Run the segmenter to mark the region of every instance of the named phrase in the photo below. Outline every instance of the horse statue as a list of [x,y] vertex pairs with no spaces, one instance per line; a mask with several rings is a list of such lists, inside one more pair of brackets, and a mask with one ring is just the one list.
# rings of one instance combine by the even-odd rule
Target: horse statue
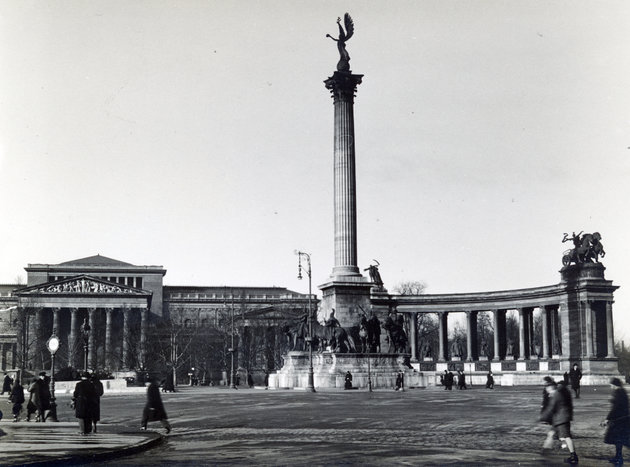
[[369,351],[370,347],[368,339],[369,334],[368,331],[368,325],[369,327],[368,321],[365,315],[363,315],[360,321],[359,326],[359,335],[361,346],[361,352],[366,353]]
[[605,257],[605,252],[601,240],[601,235],[599,232],[589,233],[582,235],[583,231],[576,235],[574,231],[570,238],[566,232],[561,242],[573,241],[574,248],[566,251],[563,254],[562,262],[564,266],[568,266],[571,263],[579,264],[589,262],[599,262],[599,257]]
[[306,350],[306,338],[308,335],[308,312],[306,312],[296,320],[292,322],[287,323],[284,328],[284,332],[287,337],[290,351],[302,351]]
[[383,326],[383,328],[387,331],[388,335],[389,346],[388,353],[406,353],[407,349],[407,336],[404,330],[404,318],[400,315],[395,322],[390,313]]
[[351,334],[353,330],[352,328],[346,328],[342,327],[334,315],[335,312],[333,308],[329,318],[324,325],[323,325],[318,322],[313,323],[313,335],[327,343],[332,352],[345,353],[354,353],[357,351],[354,340]]

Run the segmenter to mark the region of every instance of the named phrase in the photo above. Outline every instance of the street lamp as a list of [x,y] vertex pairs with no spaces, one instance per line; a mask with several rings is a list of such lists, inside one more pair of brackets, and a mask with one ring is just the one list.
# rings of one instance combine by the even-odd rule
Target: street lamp
[[309,345],[309,368],[307,389],[316,393],[314,385],[313,357],[312,352],[312,344],[313,340],[312,331],[312,317],[311,294],[311,288],[312,284],[311,275],[311,263],[310,254],[296,250],[295,253],[298,257],[298,274],[297,278],[301,280],[303,267],[302,264],[302,258],[304,257],[307,263],[307,267],[305,271],[308,277],[309,283],[308,306],[308,315],[309,333],[306,339]]
[[60,345],[59,339],[56,335],[56,331],[57,330],[53,329],[52,336],[48,339],[47,344],[48,349],[51,355],[51,379],[50,383],[51,387],[50,390],[51,394],[50,407],[50,411],[48,417],[54,422],[58,422],[57,413],[57,408],[55,394],[55,383],[54,379],[55,367],[55,355]]
[[81,327],[82,337],[83,335],[84,351],[84,371],[87,372],[88,370],[88,351],[89,337],[91,329],[90,324],[89,326],[88,318],[85,318],[84,322]]

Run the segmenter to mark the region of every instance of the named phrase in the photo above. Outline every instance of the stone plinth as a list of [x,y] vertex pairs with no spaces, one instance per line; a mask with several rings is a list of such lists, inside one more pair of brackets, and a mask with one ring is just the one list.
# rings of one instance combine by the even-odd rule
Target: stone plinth
[[335,316],[342,326],[346,328],[350,327],[357,326],[363,313],[368,313],[370,309],[370,291],[373,284],[364,277],[360,276],[356,277],[346,277],[342,280],[335,279],[318,287],[322,290],[322,298],[319,309],[318,320],[322,322],[329,318],[331,310],[335,309]]
[[[411,368],[409,364],[410,354],[369,354],[324,352],[313,354],[314,388],[344,388],[345,376],[349,370],[353,377],[353,386],[364,389],[368,389],[368,380],[371,379],[372,389],[394,388],[397,376],[401,371],[405,373],[404,387],[423,387],[427,385],[426,377],[421,373]],[[270,388],[306,388],[308,381],[309,361],[308,352],[294,352],[287,353],[284,367],[275,374],[270,375]]]

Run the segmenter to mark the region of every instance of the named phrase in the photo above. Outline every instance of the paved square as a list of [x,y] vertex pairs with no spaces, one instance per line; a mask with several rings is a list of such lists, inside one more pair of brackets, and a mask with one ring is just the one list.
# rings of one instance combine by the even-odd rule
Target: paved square
[[[464,391],[446,391],[441,388],[415,389],[402,393],[393,391],[320,391],[314,394],[300,391],[268,391],[257,389],[182,388],[182,392],[162,395],[174,429],[165,444],[146,453],[114,461],[109,465],[190,464],[340,465],[401,465],[490,464],[561,465],[568,452],[557,447],[551,454],[543,455],[540,450],[548,427],[537,422],[542,392],[542,387],[499,387],[492,391],[477,387]],[[609,387],[584,387],[580,399],[575,400],[575,419],[572,429],[581,465],[602,465],[615,449],[603,443],[603,429],[598,426],[608,413]],[[138,395],[105,396],[102,401],[102,415],[105,422],[136,426],[144,399]]]

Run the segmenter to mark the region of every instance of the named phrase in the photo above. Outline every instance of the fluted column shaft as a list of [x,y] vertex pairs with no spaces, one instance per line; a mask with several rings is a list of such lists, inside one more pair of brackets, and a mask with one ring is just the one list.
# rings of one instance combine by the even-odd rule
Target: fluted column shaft
[[105,346],[105,365],[107,369],[111,369],[112,365],[112,357],[111,359],[112,351],[112,320],[113,308],[105,308],[106,316],[106,323]]
[[88,308],[88,323],[91,329],[88,344],[89,365],[92,370],[96,370],[96,363],[97,359],[95,342],[98,331],[95,326],[95,320],[96,308]]
[[71,308],[70,310],[71,318],[70,331],[68,339],[68,363],[70,367],[76,368],[76,353],[78,334],[79,330],[78,309],[76,308]]
[[588,358],[593,357],[593,342],[592,309],[591,302],[587,300],[583,302],[584,306],[585,326],[585,332],[586,350],[584,356]]
[[438,361],[448,361],[447,339],[448,341],[448,312],[438,312],[439,326],[439,350]]
[[333,76],[325,81],[326,87],[332,92],[334,101],[334,213],[335,260],[332,276],[361,275],[357,263],[356,179],[355,156],[354,115],[353,111],[354,95],[357,86],[361,83],[362,75],[355,75],[345,72],[335,72]]
[[142,365],[146,367],[146,342],[147,338],[148,318],[148,308],[143,308],[139,311],[141,311],[141,326],[140,349],[140,360]]
[[409,329],[410,331],[411,355],[411,361],[418,361],[417,338],[417,312],[412,312],[410,315]]
[[524,308],[518,308],[519,322],[519,355],[518,359],[522,361],[525,357],[526,339],[525,331],[526,321],[526,314]]
[[129,360],[129,316],[130,310],[127,308],[123,308],[123,331],[122,354],[122,365],[126,370]]
[[542,341],[543,353],[542,358],[547,359],[550,357],[550,341],[549,343],[550,327],[550,318],[547,306],[540,306],[542,322]]
[[606,321],[607,343],[607,358],[611,358],[615,357],[614,340],[613,320],[612,307],[612,302],[607,300],[606,305]]

